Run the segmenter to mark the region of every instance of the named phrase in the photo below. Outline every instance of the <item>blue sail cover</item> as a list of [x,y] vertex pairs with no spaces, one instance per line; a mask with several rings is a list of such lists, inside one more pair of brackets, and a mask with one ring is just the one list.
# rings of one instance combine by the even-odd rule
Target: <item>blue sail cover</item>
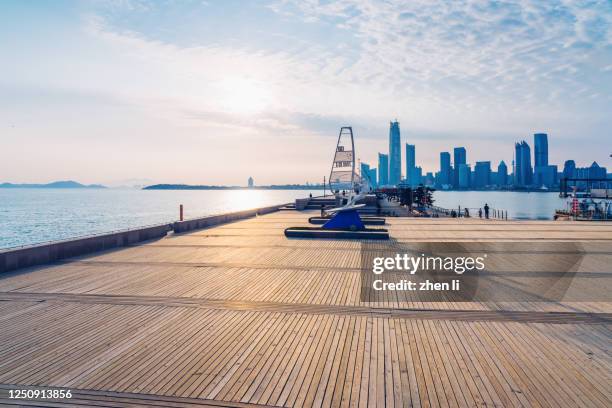
[[338,229],[354,231],[365,230],[365,227],[356,209],[350,209],[348,210],[340,211],[336,213],[333,217],[322,226],[323,229]]

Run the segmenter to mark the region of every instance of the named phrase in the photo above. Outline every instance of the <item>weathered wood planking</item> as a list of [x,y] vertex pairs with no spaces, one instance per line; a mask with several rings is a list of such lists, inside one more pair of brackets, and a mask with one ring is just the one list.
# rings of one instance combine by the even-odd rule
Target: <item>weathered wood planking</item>
[[[75,401],[53,401],[54,406],[249,406],[420,406],[611,406],[610,304],[602,302],[549,303],[535,302],[418,302],[402,297],[378,303],[360,302],[360,241],[287,240],[281,233],[289,225],[306,225],[307,213],[281,212],[52,265],[13,272],[0,277],[0,404],[11,404],[4,391],[25,386],[69,387],[75,391]],[[607,274],[612,256],[612,224],[466,220],[427,220],[391,218],[388,222],[393,240],[388,243],[367,243],[370,248],[420,241],[541,241],[566,242],[568,238],[588,242],[592,252],[581,267],[586,271]],[[22,401],[25,406],[41,402]]]

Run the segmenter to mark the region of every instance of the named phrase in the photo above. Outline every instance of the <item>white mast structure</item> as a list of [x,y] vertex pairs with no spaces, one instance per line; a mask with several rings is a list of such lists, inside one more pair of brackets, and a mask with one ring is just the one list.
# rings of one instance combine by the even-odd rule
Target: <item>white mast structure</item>
[[343,210],[362,207],[365,205],[357,205],[354,203],[365,196],[365,190],[362,185],[362,179],[356,174],[355,167],[355,153],[353,132],[351,127],[342,127],[339,134],[329,179],[329,185],[332,192],[338,197],[342,197],[340,190],[348,191],[348,199],[346,204],[326,211],[328,213],[334,213]]

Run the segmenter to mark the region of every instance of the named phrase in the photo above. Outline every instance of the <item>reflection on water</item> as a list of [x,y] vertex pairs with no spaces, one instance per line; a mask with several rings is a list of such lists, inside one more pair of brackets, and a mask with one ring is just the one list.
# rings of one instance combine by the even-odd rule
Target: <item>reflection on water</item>
[[[566,200],[559,197],[559,192],[512,192],[490,191],[437,191],[434,193],[435,205],[442,207],[451,209],[459,206],[477,209],[483,207],[486,202],[493,209],[508,211],[508,218],[521,219],[544,219],[548,220],[552,219],[556,209],[564,209],[566,204]],[[478,214],[473,212],[472,215]]]
[[0,189],[0,248],[4,248],[70,238],[80,236],[175,221],[179,216],[179,205],[183,203],[185,219],[291,202],[296,198],[305,197],[310,193],[320,195],[322,191],[289,190],[124,190],[104,189],[100,190],[40,189]]
[[[310,193],[320,195],[322,191],[277,190],[196,190],[192,191],[148,190],[112,190],[0,189],[0,248],[31,244],[142,226],[174,221],[179,217],[178,206],[184,204],[185,219],[290,202],[296,198],[305,197]],[[564,208],[566,202],[555,193],[491,192],[457,192],[435,191],[434,196],[436,205],[447,208],[467,207],[480,208],[487,202],[491,208],[507,210],[509,217],[521,219],[551,219],[556,208]]]

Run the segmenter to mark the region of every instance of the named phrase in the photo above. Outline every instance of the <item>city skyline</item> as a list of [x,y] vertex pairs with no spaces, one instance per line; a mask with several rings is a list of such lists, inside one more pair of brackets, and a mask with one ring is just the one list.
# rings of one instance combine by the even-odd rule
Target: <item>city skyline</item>
[[0,90],[0,181],[44,182],[77,178],[87,184],[138,179],[152,183],[243,184],[250,174],[262,184],[280,184],[322,179],[328,170],[338,129],[349,124],[355,130],[357,155],[363,162],[377,163],[378,146],[388,143],[388,120],[399,119],[403,141],[417,146],[417,159],[424,172],[437,168],[438,153],[454,146],[469,146],[469,162],[505,160],[509,167],[508,146],[541,129],[556,139],[548,160],[559,165],[571,156],[580,168],[594,161],[610,168],[607,147],[612,121],[608,112],[612,99],[612,12],[607,1],[580,2],[572,1],[447,2],[343,0],[333,2],[274,0],[246,2],[188,1],[172,4],[141,0],[109,1],[61,1],[53,2],[4,1],[0,7],[0,35],[2,39]]
[[[376,173],[375,169],[371,170],[369,164],[360,160],[360,173],[369,183],[372,188],[383,187],[393,187],[402,184],[414,187],[422,185],[445,189],[463,190],[502,189],[558,189],[563,183],[562,179],[612,179],[612,174],[607,173],[607,168],[594,161],[585,166],[577,166],[573,158],[565,158],[562,165],[549,162],[549,146],[547,133],[538,132],[533,134],[533,157],[530,143],[525,140],[515,142],[510,171],[503,158],[496,166],[491,160],[475,160],[472,167],[468,158],[466,146],[456,146],[452,148],[453,155],[448,151],[439,151],[439,164],[437,170],[428,171],[419,166],[416,157],[416,145],[405,143],[405,156],[397,158],[396,166],[401,167],[405,163],[405,171],[400,176],[400,182],[391,182],[390,170],[386,170],[387,158],[392,155],[378,152],[378,182],[371,172]],[[389,152],[402,143],[399,121],[390,121],[389,132]],[[380,182],[388,179],[388,183]]]

